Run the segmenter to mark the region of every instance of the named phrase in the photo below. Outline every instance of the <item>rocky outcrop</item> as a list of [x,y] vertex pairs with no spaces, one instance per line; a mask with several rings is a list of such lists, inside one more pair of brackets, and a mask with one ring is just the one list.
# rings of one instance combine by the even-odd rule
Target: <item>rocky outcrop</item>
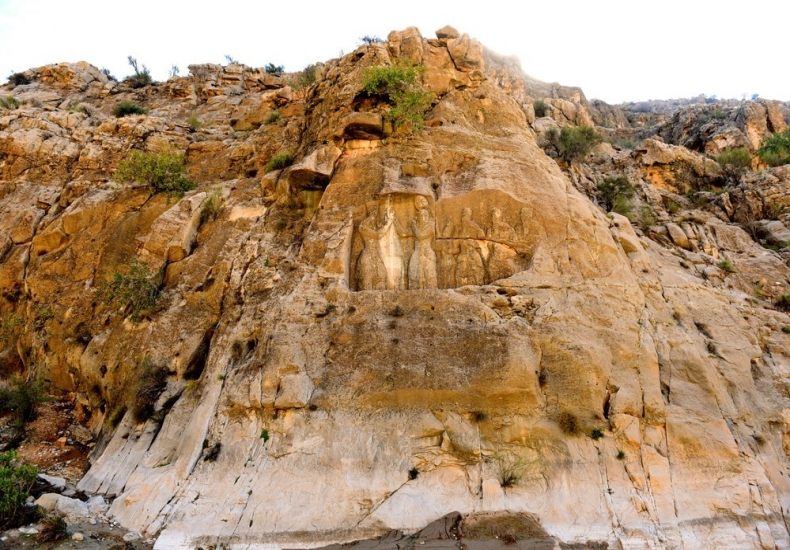
[[[63,77],[64,88],[40,79],[18,93],[57,94],[58,105],[89,104],[82,114],[28,104],[0,117],[0,270],[3,367],[35,369],[56,390],[73,392],[99,442],[79,490],[115,498],[108,514],[130,530],[158,536],[157,548],[207,547],[212,545],[301,547],[343,543],[390,534],[400,542],[437,519],[443,542],[511,517],[524,531],[514,538],[537,544],[596,544],[627,547],[784,547],[790,545],[786,516],[790,414],[786,375],[790,357],[787,315],[770,304],[788,290],[790,271],[779,255],[762,247],[735,221],[746,203],[780,204],[787,184],[783,169],[772,169],[703,211],[677,194],[715,184],[721,176],[713,160],[653,138],[628,151],[602,146],[591,163],[570,165],[566,173],[538,147],[527,107],[544,97],[555,124],[623,123],[615,110],[592,109],[580,91],[552,86],[549,94],[467,36],[447,27],[428,40],[412,27],[322,66],[315,84],[299,95],[280,81],[231,67],[195,66],[192,77],[134,91],[101,81]],[[360,92],[365,67],[394,63],[401,56],[426,65],[424,83],[436,96],[425,129],[411,134],[382,120],[389,106]],[[182,151],[197,189],[177,198],[110,181],[111,173],[130,148]],[[135,260],[147,266],[162,291],[158,306],[136,322],[103,297],[103,284]],[[605,212],[590,200],[598,177],[617,172],[639,183],[641,205],[655,204],[658,217],[648,223]],[[152,364],[164,370],[166,382],[147,421],[134,413],[134,386]],[[148,115],[115,119],[108,112],[123,97],[148,107]],[[294,165],[263,174],[272,154],[292,152]],[[222,203],[216,219],[200,215],[210,193]],[[264,123],[276,108],[282,118]]]

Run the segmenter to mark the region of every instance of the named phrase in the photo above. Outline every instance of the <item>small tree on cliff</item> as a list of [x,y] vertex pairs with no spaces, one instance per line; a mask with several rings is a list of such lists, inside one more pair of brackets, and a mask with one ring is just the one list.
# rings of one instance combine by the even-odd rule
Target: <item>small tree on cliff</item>
[[417,65],[407,60],[399,60],[395,65],[375,67],[365,69],[362,82],[363,91],[371,97],[379,97],[391,103],[392,107],[385,117],[397,127],[410,122],[416,130],[424,127],[424,114],[431,106],[434,95],[423,87],[421,80],[422,75],[425,71],[425,66]]
[[587,156],[594,146],[602,142],[602,136],[589,126],[581,126],[579,127],[563,127],[560,131],[555,128],[550,128],[546,133],[544,137],[544,149],[548,150],[552,150],[561,158],[569,163],[575,160],[580,160]]

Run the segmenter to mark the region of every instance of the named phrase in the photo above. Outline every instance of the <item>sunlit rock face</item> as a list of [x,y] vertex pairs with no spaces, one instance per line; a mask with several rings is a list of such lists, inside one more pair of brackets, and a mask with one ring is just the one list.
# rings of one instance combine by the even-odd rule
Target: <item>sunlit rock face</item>
[[[449,514],[516,514],[548,543],[607,543],[614,547],[728,548],[790,547],[784,515],[789,500],[790,403],[786,389],[790,319],[749,295],[756,279],[772,296],[786,292],[790,270],[721,213],[661,219],[648,231],[636,231],[626,216],[605,213],[578,189],[585,167],[566,173],[537,144],[531,96],[542,88],[464,34],[447,26],[428,40],[413,27],[318,67],[316,84],[294,92],[286,79],[236,67],[194,66],[192,77],[133,92],[84,64],[51,66],[21,92],[40,102],[0,115],[0,274],[3,320],[17,316],[31,323],[0,342],[2,366],[10,371],[34,363],[55,388],[74,392],[99,442],[80,490],[117,497],[108,513],[125,527],[158,536],[157,548],[318,546],[419,529]],[[392,128],[386,103],[362,93],[363,70],[402,59],[425,65],[424,84],[435,95],[424,129]],[[615,163],[657,194],[720,175],[700,155],[650,139],[630,154],[608,152],[595,171]],[[129,148],[186,151],[187,171],[200,187],[179,198],[110,182],[108,177]],[[101,283],[136,257],[162,282],[160,305],[136,324],[102,300]],[[129,401],[144,358],[168,369],[167,384],[149,421],[135,422]],[[590,123],[589,105],[579,90],[548,102],[553,125]],[[109,114],[117,96],[148,102],[149,115],[116,119]],[[275,153],[292,152],[293,165],[267,173],[264,167]],[[216,220],[201,215],[210,195],[222,203]],[[779,168],[764,177],[783,193],[788,180]],[[43,305],[53,308],[55,318],[32,323]],[[725,256],[738,266],[735,274],[715,267]],[[606,116],[621,123],[625,117],[611,108]],[[189,115],[201,118],[204,127],[186,123]]]

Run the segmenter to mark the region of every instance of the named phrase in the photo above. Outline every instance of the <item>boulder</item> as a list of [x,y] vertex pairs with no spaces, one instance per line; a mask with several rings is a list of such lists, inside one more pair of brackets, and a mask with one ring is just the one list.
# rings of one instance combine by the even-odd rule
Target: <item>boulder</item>
[[448,39],[447,43],[447,47],[451,57],[457,69],[462,72],[470,73],[472,79],[479,82],[485,78],[485,62],[482,45],[477,41],[470,38],[468,34],[464,34],[458,38]]
[[382,118],[380,114],[369,112],[355,112],[348,115],[343,121],[344,128],[342,133],[344,139],[377,140],[383,135],[383,129]]
[[343,152],[338,148],[333,146],[324,146],[315,150],[287,171],[287,179],[290,189],[295,192],[303,190],[321,190],[327,186],[334,171],[335,165]]
[[436,33],[437,38],[441,44],[446,44],[447,40],[451,39],[455,39],[459,37],[460,33],[453,26],[447,25],[434,32]]

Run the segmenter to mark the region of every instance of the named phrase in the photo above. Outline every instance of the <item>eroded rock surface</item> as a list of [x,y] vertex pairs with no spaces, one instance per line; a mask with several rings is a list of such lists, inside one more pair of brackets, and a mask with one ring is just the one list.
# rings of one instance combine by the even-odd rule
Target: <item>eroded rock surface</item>
[[[316,82],[304,91],[292,91],[287,75],[274,77],[239,66],[190,66],[192,76],[135,91],[88,67],[63,65],[31,71],[34,83],[19,90],[53,109],[27,104],[0,117],[0,267],[2,331],[0,363],[7,372],[35,368],[57,390],[74,393],[98,442],[79,490],[116,497],[108,514],[129,530],[158,537],[157,548],[271,545],[284,548],[340,544],[401,531],[371,545],[382,548],[417,542],[424,527],[454,511],[479,526],[518,516],[521,548],[582,544],[619,547],[790,547],[786,518],[790,489],[789,317],[770,302],[788,291],[790,271],[780,255],[761,246],[744,227],[786,196],[790,178],[775,168],[697,209],[678,193],[720,183],[719,167],[699,154],[651,137],[632,149],[601,147],[590,164],[572,164],[564,171],[537,146],[540,125],[627,124],[622,112],[588,102],[581,90],[536,82],[468,36],[446,26],[431,40],[412,27],[318,67]],[[435,94],[426,129],[409,134],[384,122],[389,106],[360,92],[365,67],[395,62],[400,56],[426,65],[425,86]],[[198,188],[178,198],[110,181],[109,176],[130,148],[182,151]],[[135,258],[148,267],[162,289],[159,305],[136,322],[104,299],[101,285]],[[590,200],[594,180],[618,171],[642,183],[640,199],[658,217],[638,225],[620,214],[608,215]],[[166,368],[166,384],[148,421],[136,422],[131,398],[146,363]],[[137,99],[149,114],[115,119],[109,112],[120,99]],[[271,156],[284,150],[294,154],[294,165],[264,174]],[[740,132],[769,132],[781,125],[766,103],[762,126]],[[547,92],[548,116],[536,120],[531,100]],[[201,215],[210,194],[222,204],[216,219]],[[455,547],[454,528],[446,527],[440,547]]]

